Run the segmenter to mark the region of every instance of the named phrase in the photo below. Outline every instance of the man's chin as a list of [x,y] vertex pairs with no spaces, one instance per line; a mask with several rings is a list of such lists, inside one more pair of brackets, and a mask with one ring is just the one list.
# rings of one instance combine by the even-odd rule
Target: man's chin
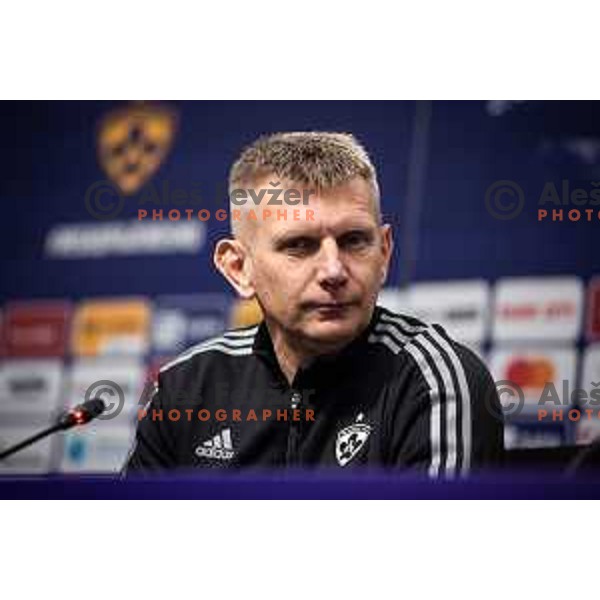
[[342,319],[344,320],[321,321],[316,323],[312,323],[304,329],[304,336],[313,346],[317,347],[321,346],[324,351],[330,351],[343,346],[352,341],[360,332],[360,324],[353,319]]

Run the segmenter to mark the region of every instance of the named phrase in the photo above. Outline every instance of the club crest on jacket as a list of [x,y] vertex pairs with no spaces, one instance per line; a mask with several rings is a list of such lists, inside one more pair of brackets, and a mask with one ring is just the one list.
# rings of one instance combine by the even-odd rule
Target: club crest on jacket
[[337,435],[335,448],[336,458],[340,466],[344,467],[356,456],[365,445],[373,428],[370,425],[364,422],[364,414],[360,413],[357,417],[355,423],[352,424],[339,431]]

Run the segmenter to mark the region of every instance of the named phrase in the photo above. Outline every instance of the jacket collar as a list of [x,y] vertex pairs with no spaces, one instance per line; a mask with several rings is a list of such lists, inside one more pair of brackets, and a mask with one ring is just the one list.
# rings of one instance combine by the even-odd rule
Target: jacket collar
[[[319,356],[299,368],[293,383],[293,388],[298,383],[306,383],[310,380],[313,384],[321,380],[324,375],[331,378],[334,373],[338,374],[346,369],[351,368],[355,361],[364,358],[369,336],[379,318],[381,311],[380,307],[376,306],[367,327],[339,352],[332,354]],[[263,320],[259,325],[253,344],[253,353],[269,365],[283,385],[288,386],[288,383],[280,367],[266,322]]]

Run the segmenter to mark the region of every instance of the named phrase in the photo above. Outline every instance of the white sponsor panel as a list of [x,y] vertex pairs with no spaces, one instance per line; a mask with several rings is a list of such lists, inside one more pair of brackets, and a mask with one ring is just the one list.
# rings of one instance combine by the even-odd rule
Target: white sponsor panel
[[[220,335],[227,327],[227,314],[230,301],[228,296],[217,294],[206,294],[202,295],[178,296],[165,297],[165,303],[170,302],[174,305],[161,305],[161,297],[155,305],[152,330],[153,351],[168,354],[176,354],[195,344],[214,336]],[[179,301],[181,306],[175,305]]]
[[[547,409],[550,415],[553,409],[563,409],[564,423],[568,422],[566,414],[571,402],[571,396],[576,387],[576,351],[572,348],[556,348],[541,346],[528,346],[526,347],[496,347],[491,351],[489,364],[491,373],[497,385],[501,401],[510,419],[526,418],[537,419],[539,409]],[[524,405],[522,412],[512,412],[518,401],[518,387],[523,391]],[[499,382],[511,382],[500,385]],[[551,402],[548,398],[555,399]]]
[[183,310],[174,308],[170,309],[159,309],[155,312],[153,320],[153,345],[156,351],[163,352],[171,352],[179,347],[187,338],[187,317]]
[[440,323],[455,340],[475,345],[482,343],[487,336],[489,317],[490,293],[489,284],[483,280],[456,280],[458,281],[417,283],[410,288],[408,295],[408,302],[410,309],[410,313],[427,323]]
[[[48,437],[38,441],[32,445],[19,451],[13,455],[8,457],[0,462],[0,475],[17,474],[41,474],[46,473],[50,470],[52,462],[51,445],[52,439]],[[0,424],[0,450],[6,449],[30,437],[48,425],[36,421],[26,425],[17,426],[4,423]]]
[[379,294],[377,304],[391,311],[402,314],[410,314],[409,296],[408,291],[394,288],[383,288]]
[[[136,417],[138,405],[145,381],[145,368],[142,362],[132,357],[123,357],[119,359],[100,358],[96,359],[78,359],[71,367],[66,397],[68,408],[81,403],[86,399],[99,398],[105,402],[107,410],[100,420],[104,423],[109,423],[114,427],[121,425],[128,427]],[[114,415],[109,419],[103,419],[109,415]]]
[[39,359],[11,359],[3,362],[0,366],[0,414],[6,413],[27,415],[34,414],[49,415],[57,410],[62,392],[63,366],[61,360]]
[[496,284],[494,310],[493,336],[496,341],[531,341],[536,340],[575,341],[581,331],[584,290],[582,281],[576,277],[544,277],[532,278],[524,277],[502,279]]
[[221,316],[206,314],[208,315],[196,314],[188,316],[188,339],[194,340],[203,340],[220,334],[226,328],[226,324]]
[[529,428],[521,427],[510,424],[506,424],[504,431],[504,444],[506,450],[521,448],[557,447],[562,445],[564,437],[560,430],[547,427]]
[[103,422],[99,421],[82,428],[76,428],[66,433],[61,441],[62,451],[62,458],[60,464],[60,470],[64,472],[116,473],[121,470],[130,451],[134,436],[134,427],[111,426],[111,422]]
[[490,306],[490,286],[485,280],[458,280],[441,282],[421,282],[402,290],[391,288],[384,288],[379,295],[378,304],[395,312],[413,316],[428,324],[436,323],[442,325],[449,335],[481,354],[481,345],[488,337]]

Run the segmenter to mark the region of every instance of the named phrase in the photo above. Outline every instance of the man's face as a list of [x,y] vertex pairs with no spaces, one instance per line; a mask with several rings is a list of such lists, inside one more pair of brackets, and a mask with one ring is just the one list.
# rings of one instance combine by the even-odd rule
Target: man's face
[[[392,244],[390,227],[379,225],[370,185],[361,178],[355,178],[346,184],[317,194],[310,194],[308,205],[290,206],[264,206],[277,216],[277,210],[287,210],[287,219],[272,217],[256,222],[249,240],[252,284],[274,334],[290,335],[315,348],[334,349],[351,341],[370,319],[378,293],[387,273]],[[266,181],[256,185],[256,189],[272,187]],[[302,191],[303,186],[289,184],[285,187]],[[294,208],[300,216],[300,220],[293,220]]]

